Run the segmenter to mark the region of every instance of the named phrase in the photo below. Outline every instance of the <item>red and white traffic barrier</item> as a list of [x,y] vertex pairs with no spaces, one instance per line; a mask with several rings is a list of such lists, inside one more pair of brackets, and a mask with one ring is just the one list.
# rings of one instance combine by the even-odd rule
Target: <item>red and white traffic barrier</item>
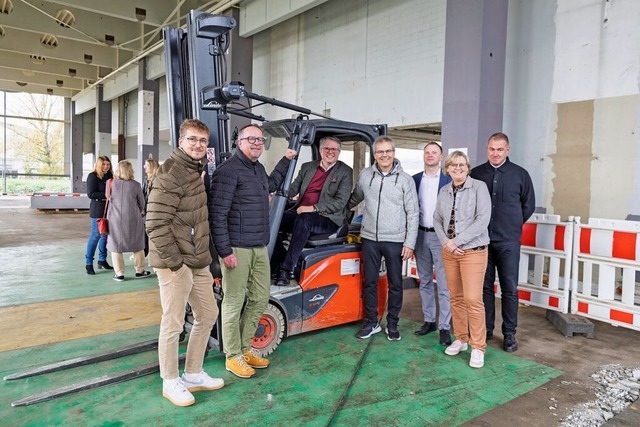
[[571,307],[572,313],[640,331],[640,301],[636,301],[636,277],[640,269],[640,222],[592,218],[586,225],[581,225],[577,217],[574,235],[575,248],[573,258],[572,294]]
[[[574,226],[573,217],[569,217],[569,222],[562,222],[559,215],[535,214],[523,226],[519,272],[519,281],[518,290],[520,302],[524,304],[536,306],[568,314],[570,299],[571,270],[573,230]],[[499,286],[496,286],[495,293],[500,294]]]
[[30,207],[36,209],[89,209],[90,201],[86,195],[81,193],[34,193],[31,197]]

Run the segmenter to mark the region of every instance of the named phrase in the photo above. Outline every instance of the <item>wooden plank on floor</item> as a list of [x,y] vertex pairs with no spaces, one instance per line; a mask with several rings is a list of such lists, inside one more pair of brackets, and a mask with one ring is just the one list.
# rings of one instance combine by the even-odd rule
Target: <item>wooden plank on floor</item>
[[0,324],[12,326],[3,329],[3,338],[0,342],[0,351],[6,351],[76,339],[151,326],[159,324],[162,312],[159,299],[159,292],[157,288],[148,290],[30,304],[0,308]]

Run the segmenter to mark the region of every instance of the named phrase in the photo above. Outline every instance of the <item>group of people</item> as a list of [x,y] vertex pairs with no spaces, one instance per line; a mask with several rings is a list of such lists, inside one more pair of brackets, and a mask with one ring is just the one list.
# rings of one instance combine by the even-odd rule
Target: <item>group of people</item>
[[[495,282],[497,269],[501,291],[503,349],[509,353],[517,350],[518,277],[522,226],[535,211],[535,196],[532,181],[526,170],[510,161],[508,155],[510,148],[508,136],[502,132],[489,136],[487,147],[488,161],[472,169],[467,155],[459,150],[449,154],[440,170],[443,155],[439,143],[428,143],[424,149],[424,172],[414,175],[420,207],[420,220],[416,250],[416,261],[419,275],[424,324],[414,333],[424,335],[439,330],[441,344],[446,344],[445,354],[454,356],[471,347],[469,366],[476,368],[483,367],[486,341],[492,339],[495,322]],[[451,341],[450,320],[454,329],[455,341]],[[434,269],[437,283],[437,295],[434,288],[433,275]],[[436,301],[440,312],[436,321]]]
[[[402,304],[402,262],[416,254],[425,322],[416,333],[422,336],[439,329],[441,343],[447,345],[445,353],[452,356],[472,347],[470,367],[483,367],[486,340],[493,335],[495,271],[497,267],[502,293],[504,349],[516,351],[515,331],[517,324],[517,277],[521,227],[534,210],[534,190],[528,172],[508,160],[509,144],[506,134],[493,134],[488,143],[488,162],[472,170],[465,152],[455,151],[446,158],[441,172],[442,148],[434,142],[424,148],[425,171],[412,177],[404,171],[395,156],[395,143],[388,136],[379,137],[372,146],[375,163],[361,172],[354,190],[352,169],[338,160],[342,142],[331,136],[320,141],[320,160],[304,164],[290,188],[289,197],[298,196],[294,205],[284,213],[281,228],[292,233],[291,243],[275,263],[277,285],[288,285],[305,242],[310,235],[335,232],[345,221],[347,212],[364,201],[361,237],[363,258],[366,322],[356,335],[363,340],[381,331],[377,294],[380,268],[384,256],[388,281],[388,301],[385,331],[389,340],[400,340],[399,315]],[[210,241],[218,255],[222,271],[222,337],[226,370],[240,378],[249,378],[270,364],[251,344],[260,318],[268,305],[271,267],[267,247],[269,240],[269,195],[279,187],[296,152],[289,148],[269,175],[259,160],[266,140],[260,127],[251,123],[238,131],[236,152],[213,172],[208,195],[203,180],[210,131],[200,120],[188,119],[181,124],[178,146],[160,168],[150,188],[145,224],[149,236],[150,262],[158,277],[163,311],[159,337],[159,359],[163,396],[179,407],[195,404],[194,391],[219,389],[225,385],[223,379],[210,377],[203,369],[203,360],[210,333],[219,314],[212,288]],[[178,347],[187,302],[192,308],[194,320],[188,344],[184,374],[178,375]],[[434,265],[437,279],[437,293],[432,278]],[[456,340],[451,341],[451,319]]]
[[[114,270],[113,280],[120,282],[125,281],[125,272],[124,253],[133,253],[135,278],[143,278],[151,275],[150,271],[145,270],[145,258],[148,252],[145,228],[145,218],[149,184],[153,179],[159,166],[156,160],[146,159],[144,168],[147,178],[142,186],[134,178],[133,166],[128,160],[121,160],[114,173],[108,156],[98,156],[94,170],[87,177],[87,194],[90,199],[91,232],[87,245],[85,260],[87,274],[94,275],[95,271],[93,263],[96,250],[98,248],[98,260],[97,265],[99,269]],[[106,218],[108,222],[108,233],[99,233],[98,218]],[[107,251],[111,252],[113,267],[107,262]]]

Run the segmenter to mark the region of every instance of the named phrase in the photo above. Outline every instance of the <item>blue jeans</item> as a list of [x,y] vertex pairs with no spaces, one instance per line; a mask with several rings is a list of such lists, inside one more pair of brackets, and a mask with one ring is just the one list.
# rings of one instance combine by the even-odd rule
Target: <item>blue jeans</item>
[[101,235],[98,230],[97,219],[99,218],[91,218],[91,233],[88,240],[86,252],[85,256],[86,260],[86,265],[93,265],[93,262],[96,249],[97,247],[99,250],[98,261],[106,261],[107,257],[107,235]]

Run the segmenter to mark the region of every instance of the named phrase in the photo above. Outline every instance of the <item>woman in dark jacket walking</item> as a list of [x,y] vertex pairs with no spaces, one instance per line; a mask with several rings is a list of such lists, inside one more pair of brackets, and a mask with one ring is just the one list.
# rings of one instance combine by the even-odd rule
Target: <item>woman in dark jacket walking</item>
[[144,270],[144,243],[145,229],[144,224],[145,206],[143,193],[139,182],[134,180],[133,167],[129,161],[121,160],[118,164],[111,190],[107,217],[109,221],[110,234],[107,244],[108,250],[112,252],[112,258],[115,270],[114,281],[124,281],[124,273],[125,269],[123,252],[133,252],[135,271],[135,278],[147,277],[152,273]]
[[86,270],[87,274],[94,275],[95,273],[93,264],[96,248],[99,250],[98,261],[98,268],[113,269],[107,262],[107,234],[101,235],[98,230],[97,219],[103,217],[105,208],[106,198],[106,182],[113,177],[111,169],[111,164],[110,159],[106,156],[100,156],[97,160],[93,171],[87,176],[87,195],[90,200],[91,233],[88,239],[85,258]]

